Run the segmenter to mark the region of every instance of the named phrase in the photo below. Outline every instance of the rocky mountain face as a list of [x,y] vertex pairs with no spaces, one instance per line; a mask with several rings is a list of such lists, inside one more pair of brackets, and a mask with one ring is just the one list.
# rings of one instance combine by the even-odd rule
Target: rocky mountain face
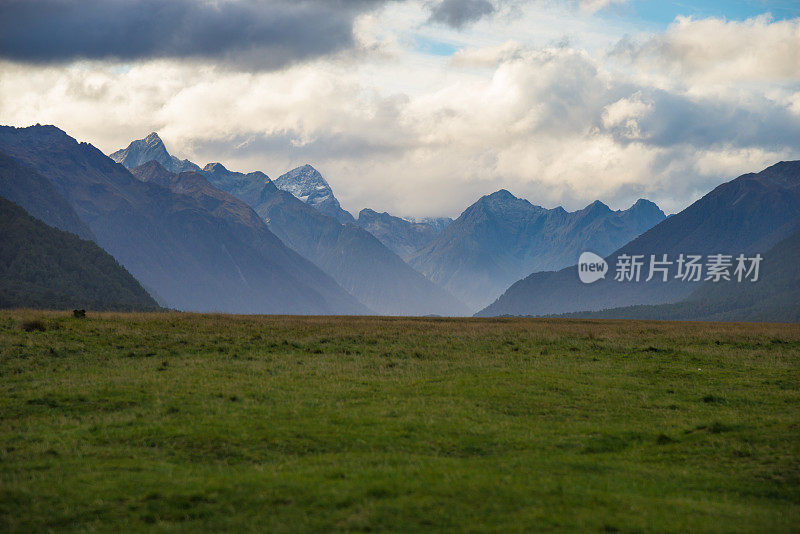
[[447,217],[404,217],[403,219],[413,223],[418,223],[427,225],[434,229],[437,234],[441,233],[444,229],[452,223],[454,219]]
[[582,252],[588,250],[604,256],[663,220],[666,216],[655,204],[642,199],[627,210],[614,211],[598,201],[577,212],[568,212],[562,208],[546,209],[516,197],[506,190],[502,190],[483,197],[467,209],[435,239],[410,260],[412,266],[477,310],[496,298],[512,283],[533,272],[559,269],[574,263]]
[[338,283],[371,309],[383,315],[468,315],[470,310],[450,294],[438,287],[412,268],[371,234],[353,224],[341,224],[335,219],[320,212],[286,191],[279,190],[255,206],[257,213],[267,221],[270,229],[286,243],[305,257],[310,259],[333,277]]
[[231,171],[219,162],[209,163],[201,169],[189,160],[180,160],[170,154],[157,134],[153,132],[144,139],[133,141],[128,148],[118,151],[111,155],[112,159],[131,169],[151,161],[156,161],[169,172],[201,171],[214,186],[225,191],[252,206],[258,205],[261,194],[272,194],[276,188],[287,191],[303,202],[343,224],[355,223],[374,235],[391,250],[406,260],[426,245],[453,220],[448,218],[425,218],[417,220],[404,219],[366,209],[359,215],[359,220],[354,219],[350,213],[343,209],[324,177],[312,165],[305,165],[294,169],[282,175],[273,182],[267,175],[260,171],[245,173]]
[[273,191],[278,190],[267,175],[259,171],[252,172],[247,174],[228,170],[220,163],[209,163],[201,170],[209,182],[219,189],[227,192],[251,206],[257,203],[265,188]]
[[30,214],[48,225],[76,235],[83,239],[95,239],[89,227],[80,218],[69,203],[55,188],[49,181],[29,166],[25,165],[6,154],[0,151],[0,196],[5,198],[21,206]]
[[151,161],[130,171],[141,180],[160,185],[177,194],[190,197],[228,226],[230,232],[262,255],[265,263],[279,264],[295,281],[295,286],[320,295],[329,303],[335,304],[336,313],[347,314],[365,314],[371,312],[343,289],[329,276],[312,263],[293,250],[286,246],[272,233],[259,215],[245,202],[212,185],[205,175],[197,172],[185,172],[178,174],[168,172],[155,161]]
[[670,217],[605,258],[612,275],[589,285],[580,283],[575,265],[557,272],[537,272],[514,284],[495,302],[480,312],[479,316],[512,315],[546,315],[598,310],[636,305],[647,305],[679,302],[696,290],[701,283],[671,279],[664,283],[657,277],[649,282],[614,281],[613,274],[620,255],[667,255],[674,260],[681,254],[706,256],[716,254],[764,253],[800,227],[800,161],[780,162],[760,172],[747,174],[721,185],[681,212]]
[[[117,263],[115,259],[93,242],[50,226],[35,218],[18,205],[0,196],[0,270],[0,308],[21,307],[27,308],[112,310],[117,311],[148,311],[158,309],[158,305],[133,276]],[[0,176],[4,176],[5,166],[0,172]]]
[[[280,240],[324,271],[362,304],[376,313],[387,315],[466,315],[472,312],[451,295],[436,286],[409,266],[371,234],[356,226],[353,217],[341,208],[327,182],[313,167],[307,165],[289,172],[272,182],[265,173],[255,172],[246,174],[229,170],[219,163],[205,165],[200,173],[208,185],[248,205],[255,210],[259,217]],[[147,165],[135,171],[143,180],[160,183],[174,191],[184,193],[189,178],[195,182],[201,177],[183,173],[176,177],[160,176],[153,165]]]
[[273,182],[280,189],[290,193],[300,200],[315,208],[322,213],[332,217],[343,224],[355,222],[353,216],[341,207],[332,190],[320,173],[310,165],[305,165],[294,169],[282,175]]
[[[154,295],[166,306],[187,310],[247,313],[305,313],[310,314],[357,313],[365,309],[348,302],[329,302],[319,285],[330,286],[329,279],[315,280],[304,279],[296,274],[297,266],[305,263],[307,272],[318,272],[272,236],[268,254],[257,249],[224,218],[189,194],[177,193],[164,186],[140,180],[89,144],[78,142],[54,126],[36,126],[27,128],[0,127],[0,150],[43,176],[69,204],[94,235],[97,243],[110,253]],[[329,293],[336,293],[336,288],[328,288]]]
[[273,245],[279,241],[275,235],[268,232],[266,225],[260,218],[246,203],[230,194],[213,186],[204,174],[197,172],[183,172],[178,174],[167,171],[157,161],[151,161],[138,167],[131,169],[131,173],[142,181],[157,184],[166,188],[177,194],[188,196],[200,203],[204,208],[220,218],[240,226],[239,230],[250,229],[262,232],[262,237],[268,244]]
[[200,170],[198,166],[187,160],[181,160],[169,154],[163,142],[156,132],[152,132],[145,138],[131,142],[127,148],[116,151],[109,156],[114,161],[123,165],[127,168],[131,169],[150,161],[156,161],[169,171],[177,173],[185,171],[196,171]]
[[379,213],[370,209],[363,209],[359,214],[356,224],[370,233],[404,260],[408,260],[420,250],[432,242],[452,220],[444,218],[436,219],[424,219],[417,221],[395,217],[385,212]]

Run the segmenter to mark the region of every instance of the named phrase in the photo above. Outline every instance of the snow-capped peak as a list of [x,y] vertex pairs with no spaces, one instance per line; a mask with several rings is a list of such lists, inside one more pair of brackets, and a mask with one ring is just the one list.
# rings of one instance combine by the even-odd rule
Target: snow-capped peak
[[342,209],[330,186],[318,171],[310,165],[306,164],[288,172],[274,180],[274,184],[280,189],[288,192],[297,198],[321,212],[331,216],[344,223],[354,221],[351,214]]
[[137,167],[150,161],[156,161],[160,164],[167,170],[174,173],[178,173],[186,171],[199,171],[200,169],[197,165],[187,160],[181,160],[169,154],[164,144],[159,135],[155,132],[151,132],[144,139],[136,140],[130,143],[127,148],[117,151],[110,155],[112,159],[130,169]]
[[305,165],[290,171],[276,179],[275,183],[278,188],[289,192],[297,198],[305,197],[307,203],[315,205],[330,199],[335,199],[332,191],[329,185],[324,179],[320,173],[310,165]]

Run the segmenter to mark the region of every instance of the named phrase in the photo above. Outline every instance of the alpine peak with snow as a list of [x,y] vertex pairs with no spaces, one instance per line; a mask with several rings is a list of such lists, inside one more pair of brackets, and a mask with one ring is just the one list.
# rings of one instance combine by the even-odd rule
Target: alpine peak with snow
[[273,182],[280,189],[289,192],[297,198],[310,205],[319,211],[336,219],[343,224],[355,222],[353,216],[341,207],[330,186],[320,173],[308,163],[282,175]]
[[178,173],[186,171],[199,171],[200,169],[197,165],[187,160],[181,160],[169,154],[164,144],[157,132],[152,132],[143,139],[135,140],[130,143],[127,148],[116,151],[110,155],[111,159],[122,164],[128,168],[134,168],[150,161],[156,161],[163,167],[170,172]]

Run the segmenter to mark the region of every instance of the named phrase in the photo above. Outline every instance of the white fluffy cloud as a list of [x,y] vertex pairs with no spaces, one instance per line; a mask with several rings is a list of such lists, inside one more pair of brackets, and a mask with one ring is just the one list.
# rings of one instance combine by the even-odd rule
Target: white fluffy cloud
[[[416,49],[420,35],[432,40],[424,1],[394,5],[356,20],[356,40],[373,53],[357,57],[319,59],[272,71],[237,71],[206,63],[159,60],[129,63],[80,62],[58,67],[0,63],[0,122],[17,125],[52,123],[109,153],[157,129],[173,153],[201,164],[217,160],[236,170],[263,170],[273,177],[307,161],[320,169],[351,212],[366,207],[410,215],[455,215],[480,196],[503,187],[538,204],[576,209],[598,198],[619,209],[644,196],[675,212],[722,181],[782,159],[800,158],[800,69],[789,68],[796,57],[782,39],[796,38],[799,21],[772,22],[764,17],[743,22],[679,19],[663,33],[621,42],[617,30],[588,32],[586,41],[540,39],[539,32],[527,41],[522,27],[553,34],[559,18],[539,5],[521,10],[516,20],[494,27],[505,11],[478,22],[459,35],[459,50],[451,56],[422,53]],[[756,46],[741,50],[735,35],[744,32]],[[408,35],[403,28],[416,28],[417,34]]]
[[624,40],[617,49],[617,53],[626,56],[635,62],[640,69],[657,69],[680,81],[695,84],[724,84],[748,82],[796,82],[800,76],[800,19],[774,21],[767,14],[743,21],[726,21],[718,18],[696,19],[689,17],[678,17],[664,33],[647,38],[640,42]]
[[642,134],[639,121],[650,113],[653,108],[653,102],[644,100],[640,91],[631,96],[622,98],[604,107],[602,114],[603,126],[608,130],[619,129],[621,135],[628,139],[641,139]]
[[581,9],[588,12],[593,13],[606,8],[614,4],[621,4],[626,2],[628,0],[579,0],[579,5]]

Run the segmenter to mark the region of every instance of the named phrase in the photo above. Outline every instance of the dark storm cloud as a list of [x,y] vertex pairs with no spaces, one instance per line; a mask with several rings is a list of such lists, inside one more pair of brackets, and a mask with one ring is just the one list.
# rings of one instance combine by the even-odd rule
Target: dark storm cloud
[[36,63],[59,63],[83,58],[132,60],[152,58],[204,58],[268,69],[344,50],[353,47],[353,21],[356,16],[386,2],[382,0],[222,0],[215,2],[200,0],[0,0],[0,58]]
[[475,22],[484,16],[492,14],[495,10],[494,5],[487,0],[442,0],[430,6],[431,12],[429,22],[433,22],[445,24],[457,29],[459,29],[470,23]]

